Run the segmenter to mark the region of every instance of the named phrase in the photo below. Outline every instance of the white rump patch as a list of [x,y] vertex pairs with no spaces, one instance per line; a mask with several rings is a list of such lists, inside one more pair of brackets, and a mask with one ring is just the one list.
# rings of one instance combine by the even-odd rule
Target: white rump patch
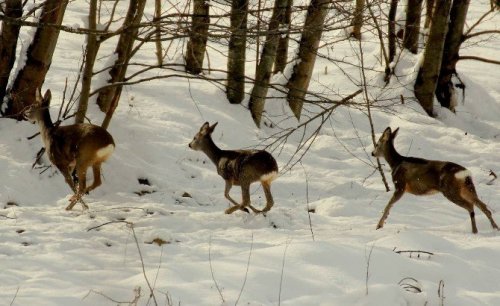
[[105,160],[103,159],[105,159],[110,156],[113,152],[115,147],[114,146],[113,144],[110,144],[105,147],[98,150],[96,153],[97,158]]
[[274,180],[278,175],[278,172],[274,171],[263,175],[260,177],[260,181],[265,181],[270,182]]
[[473,175],[471,173],[469,170],[462,170],[460,171],[455,173],[455,178],[462,180]]

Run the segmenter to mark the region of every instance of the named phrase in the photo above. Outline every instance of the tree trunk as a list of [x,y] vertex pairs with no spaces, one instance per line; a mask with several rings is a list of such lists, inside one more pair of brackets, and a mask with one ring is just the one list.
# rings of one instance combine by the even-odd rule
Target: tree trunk
[[[10,74],[16,58],[16,48],[20,29],[20,25],[16,25],[3,21],[2,24],[0,34],[0,111],[1,113],[1,108],[8,84]],[[22,16],[22,0],[6,0],[4,15],[11,18],[18,18]]]
[[[389,19],[388,30],[387,28],[389,38],[388,39],[389,58],[388,60],[389,64],[393,62],[396,55],[396,41],[397,37],[396,30],[396,15],[398,8],[398,0],[391,0],[391,3],[389,11]],[[387,65],[385,73],[385,84],[389,83],[390,78],[393,73],[394,69]]]
[[[89,33],[87,36],[87,44],[85,54],[85,63],[83,71],[82,79],[81,92],[79,101],[78,105],[78,109],[75,115],[75,123],[83,123],[87,112],[89,96],[90,92],[93,73],[93,69],[95,62],[97,53],[100,45],[95,34]],[[97,20],[97,0],[90,0],[88,22],[89,20],[89,30],[96,30]]]
[[289,105],[296,118],[300,119],[301,112],[304,102],[304,98],[308,88],[312,74],[321,37],[323,30],[324,22],[327,14],[330,0],[312,0],[309,6],[300,42],[297,60],[291,76],[286,85],[289,91],[287,97]]
[[288,49],[290,32],[291,16],[293,0],[288,0],[286,6],[285,12],[282,16],[281,24],[283,24],[282,28],[286,28],[286,33],[281,35],[279,40],[277,52],[273,73],[275,74],[279,72],[283,72],[286,66],[288,57]]
[[161,9],[162,3],[161,5],[162,0],[155,0],[155,16],[153,20],[156,23],[155,28],[155,40],[156,52],[157,62],[159,66],[163,65],[163,53],[161,37],[161,26],[160,22],[161,18],[161,13],[162,15]]
[[[134,26],[140,23],[143,13],[146,0],[130,0],[129,7],[124,22],[122,26],[125,30],[121,33],[114,53],[116,54],[116,60],[109,72],[110,77],[108,80],[108,84],[112,84],[122,82],[124,81],[134,42],[138,32],[138,27]],[[97,99],[97,103],[102,111],[107,113],[102,125],[106,129],[117,106],[123,86],[121,84],[116,86],[111,86],[100,90]]]
[[454,86],[452,82],[452,76],[457,73],[456,70],[456,64],[459,58],[459,52],[461,44],[463,40],[463,35],[464,27],[469,6],[471,0],[454,0],[451,8],[449,29],[445,41],[443,55],[438,82],[435,94],[437,99],[443,107],[448,108],[453,111],[456,105],[454,97]]
[[411,53],[416,54],[418,51],[418,46],[420,30],[420,25],[422,9],[422,0],[408,0],[408,4],[406,14],[406,21],[404,35],[403,43],[403,47],[411,52]]
[[275,60],[280,34],[280,21],[282,20],[281,15],[285,14],[286,5],[288,0],[276,0],[270,21],[260,60],[257,68],[254,87],[253,87],[249,103],[249,107],[254,121],[257,126],[260,127],[261,117],[263,112],[269,84],[269,82],[272,72],[272,67]]
[[446,35],[448,28],[448,22],[452,0],[443,0],[436,3],[433,19],[430,29],[429,35],[424,52],[424,58],[417,77],[414,87],[415,96],[426,112],[431,116],[433,116],[433,100],[443,56],[444,44]]
[[231,10],[231,34],[229,42],[227,70],[227,79],[226,94],[230,103],[235,104],[241,103],[244,98],[245,76],[246,45],[247,39],[247,26],[248,4],[248,0],[233,0]]
[[[52,26],[40,26],[37,30],[33,39],[27,51],[27,58],[24,66],[19,72],[8,95],[7,107],[6,114],[21,120],[23,119],[23,112],[35,101],[35,92],[37,88],[41,88],[52,61],[52,57],[57,43],[59,32],[59,28]],[[61,25],[63,19],[68,0],[45,0],[39,22],[43,24]]]
[[191,29],[189,34],[190,38],[188,42],[185,56],[186,66],[186,71],[192,74],[200,74],[202,71],[204,56],[206,49],[210,19],[209,14],[209,1],[201,0],[193,0],[194,3]]
[[435,0],[426,0],[426,16],[424,24],[424,28],[427,29],[429,28],[432,20],[432,17],[434,9]]
[[352,30],[350,34],[350,36],[356,38],[354,39],[360,40],[361,38],[361,30],[363,23],[363,13],[365,6],[365,0],[356,0],[356,4],[355,9],[353,16],[354,16],[352,21],[351,22]]

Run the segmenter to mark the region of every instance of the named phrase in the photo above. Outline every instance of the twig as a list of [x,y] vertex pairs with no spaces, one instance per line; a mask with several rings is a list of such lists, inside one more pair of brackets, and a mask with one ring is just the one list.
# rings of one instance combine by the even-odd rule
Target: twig
[[287,240],[285,248],[283,253],[282,264],[280,279],[279,291],[278,300],[278,306],[282,305],[281,304],[281,297],[283,280],[285,263],[286,256],[287,250],[291,242],[291,240]]
[[369,252],[367,258],[366,255],[366,250],[365,248],[366,266],[365,285],[365,295],[367,296],[369,293],[368,285],[369,277],[369,271],[371,259],[372,253],[375,245],[373,244],[372,244]]
[[115,221],[110,221],[97,226],[92,227],[86,230],[89,231],[94,230],[107,225],[117,223],[125,223],[132,231],[134,240],[135,240],[136,245],[141,263],[142,272],[146,282],[150,290],[150,298],[152,298],[155,305],[157,306],[158,304],[156,298],[154,294],[154,289],[151,285],[148,278],[146,273],[145,268],[143,257],[139,244],[137,236],[135,232],[134,225],[133,223],[128,221],[122,220],[113,220]]
[[394,252],[398,254],[409,253],[411,258],[413,253],[417,253],[417,258],[420,258],[421,254],[429,255],[428,256],[429,258],[434,255],[434,253],[426,251],[418,250],[400,250],[396,251],[394,248]]
[[209,242],[209,250],[208,248],[209,263],[211,275],[213,281],[219,294],[223,304],[224,302],[225,304],[225,300],[224,298],[221,290],[215,278],[214,272],[212,264],[211,251],[211,246],[212,238],[210,235]]
[[495,180],[497,179],[497,175],[493,172],[494,171],[490,169],[489,177],[490,176],[494,177],[489,181],[485,184],[488,185],[492,185]]
[[444,291],[444,281],[442,280],[440,280],[438,287],[438,296],[440,299],[440,306],[444,306],[444,298],[445,300]]
[[10,306],[12,306],[14,303],[17,297],[20,287],[21,286],[18,286],[13,298],[11,301]]
[[303,170],[305,175],[306,187],[306,201],[308,217],[309,225],[312,238],[313,241],[315,241],[315,238],[312,225],[311,212],[309,205],[309,185],[308,174],[303,165],[301,161],[300,160],[300,164]]
[[1,217],[8,219],[16,220],[16,218],[11,217],[4,215],[0,214],[0,218]]
[[245,275],[243,283],[241,289],[237,298],[234,305],[236,306],[238,303],[240,299],[242,293],[246,284],[248,274],[250,263],[253,247],[254,237],[252,232],[251,241],[251,243],[248,258]]
[[[402,288],[409,292],[416,293],[421,293],[422,291],[421,284],[414,278],[410,277],[406,277],[401,280],[398,283]],[[411,281],[415,283],[416,284],[412,284],[408,281]]]

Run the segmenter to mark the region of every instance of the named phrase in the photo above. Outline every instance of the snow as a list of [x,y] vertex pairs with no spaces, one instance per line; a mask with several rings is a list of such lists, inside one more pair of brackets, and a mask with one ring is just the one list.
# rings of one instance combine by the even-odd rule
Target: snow
[[[369,124],[365,112],[352,108],[341,107],[336,110],[302,160],[291,169],[286,167],[302,137],[300,132],[272,151],[282,170],[272,186],[276,206],[264,216],[238,212],[225,216],[224,183],[207,157],[187,146],[204,121],[219,122],[212,136],[221,148],[249,148],[269,144],[268,137],[283,128],[298,126],[281,100],[275,99],[266,102],[266,121],[278,124],[257,130],[245,105],[230,105],[219,88],[202,81],[170,78],[126,87],[109,129],[116,143],[115,152],[103,166],[103,185],[84,198],[90,209],[84,212],[78,204],[70,213],[64,210],[72,193],[54,166],[44,172],[31,166],[41,145],[40,138],[26,139],[37,132],[37,125],[5,119],[0,120],[0,258],[2,263],[0,305],[27,305],[112,305],[133,300],[138,287],[141,294],[138,305],[148,305],[149,291],[143,267],[159,304],[164,305],[169,298],[173,305],[466,305],[500,305],[500,234],[492,229],[486,217],[476,208],[479,235],[472,235],[468,213],[439,195],[420,197],[405,195],[393,208],[383,229],[374,229],[391,194],[386,192],[370,154],[373,148]],[[471,171],[479,195],[490,208],[496,221],[500,223],[500,183],[489,176],[490,170],[499,174],[500,130],[500,72],[496,67],[468,62],[459,65],[462,80],[466,83],[465,100],[459,99],[456,115],[435,105],[439,118],[428,118],[412,97],[411,84],[416,76],[419,56],[403,52],[396,68],[397,75],[385,90],[380,88],[383,76],[374,72],[368,75],[371,96],[381,99],[372,109],[377,138],[387,126],[401,127],[395,145],[402,154],[459,163]],[[77,74],[84,36],[62,33],[56,53],[42,92],[50,87],[53,95],[51,111],[55,118],[67,76],[70,82]],[[333,101],[358,89],[348,78],[360,75],[355,66],[345,65],[342,72],[325,59],[318,59],[311,87],[330,93]],[[335,56],[357,64],[357,43],[342,42],[335,45]],[[367,64],[377,68],[379,52],[376,39],[363,41]],[[65,24],[80,23],[86,3],[69,3]],[[470,47],[469,52],[497,58],[499,45],[489,40],[485,48],[480,44]],[[256,183],[252,187],[252,204],[263,208],[265,200],[262,189]],[[471,4],[470,19],[475,21],[489,2]],[[224,59],[218,52],[210,55],[211,66],[224,68]],[[88,115],[94,123],[101,123],[103,116],[94,105]],[[154,47],[141,51],[141,60],[154,60]],[[231,191],[234,198],[239,200],[240,190],[235,186]],[[382,160],[388,180],[391,170]],[[147,179],[151,186],[140,184],[138,179]],[[315,108],[306,105],[305,117]],[[273,90],[269,96],[281,96]]]

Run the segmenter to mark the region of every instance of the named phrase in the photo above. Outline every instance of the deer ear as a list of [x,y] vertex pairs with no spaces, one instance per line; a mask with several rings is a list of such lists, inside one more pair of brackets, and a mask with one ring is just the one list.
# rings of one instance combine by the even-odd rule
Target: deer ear
[[391,137],[394,139],[396,137],[399,130],[399,126],[398,128],[395,128],[397,129],[393,131],[395,132],[392,132]]
[[388,127],[384,130],[382,137],[386,138],[384,139],[389,139],[392,133],[391,129],[392,128]]
[[206,133],[208,131],[209,127],[209,123],[207,122],[205,122],[200,129],[200,132],[202,132]]
[[45,93],[43,99],[43,103],[47,105],[49,105],[51,98],[51,92],[49,88]]
[[217,121],[216,123],[214,123],[211,127],[210,125],[209,132],[211,134],[213,132],[218,123]]

